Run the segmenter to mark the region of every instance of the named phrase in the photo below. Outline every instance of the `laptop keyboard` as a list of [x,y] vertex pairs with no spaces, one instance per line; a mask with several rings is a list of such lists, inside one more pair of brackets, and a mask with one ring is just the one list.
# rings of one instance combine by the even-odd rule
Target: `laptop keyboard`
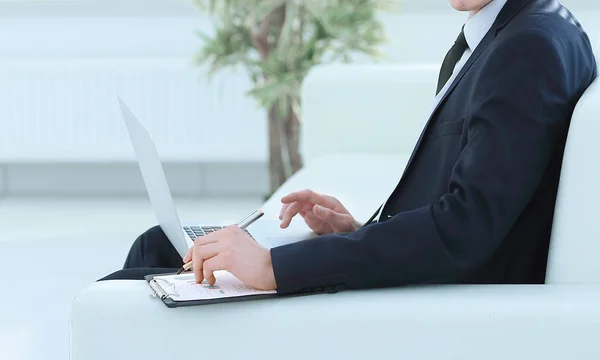
[[193,240],[197,237],[200,237],[211,233],[221,229],[224,227],[220,226],[184,226],[183,228],[187,235]]
[[[224,228],[223,226],[183,226],[183,228],[187,235],[189,236],[191,240],[195,240],[198,237],[200,237],[214,232],[220,230]],[[251,236],[247,230],[244,231],[247,233]]]

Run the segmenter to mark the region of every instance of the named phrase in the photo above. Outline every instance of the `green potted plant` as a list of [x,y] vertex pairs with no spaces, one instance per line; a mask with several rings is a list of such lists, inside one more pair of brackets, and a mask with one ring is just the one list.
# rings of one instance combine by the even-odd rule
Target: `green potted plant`
[[377,17],[379,10],[390,8],[394,1],[387,0],[194,0],[200,10],[209,13],[216,24],[213,35],[199,34],[204,44],[195,59],[195,64],[208,64],[211,74],[223,68],[241,66],[245,68],[255,86],[248,92],[268,113],[270,191],[273,192],[301,167],[303,163],[299,150],[299,130],[301,121],[300,106],[300,95],[302,82],[311,68],[319,64],[335,62],[349,62],[354,54],[365,54],[377,58],[382,56],[377,48],[385,39],[382,25]]

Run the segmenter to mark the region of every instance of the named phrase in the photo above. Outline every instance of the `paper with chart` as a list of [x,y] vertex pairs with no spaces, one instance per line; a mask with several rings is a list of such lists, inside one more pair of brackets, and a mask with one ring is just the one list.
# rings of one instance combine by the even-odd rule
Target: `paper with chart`
[[189,273],[185,273],[180,275],[166,275],[153,277],[156,282],[169,296],[174,301],[180,301],[203,300],[225,298],[254,295],[273,294],[278,293],[274,290],[270,291],[257,290],[246,285],[229,272],[225,271],[217,271],[214,273],[216,281],[215,285],[211,286],[204,280],[201,284],[197,284],[193,274]]

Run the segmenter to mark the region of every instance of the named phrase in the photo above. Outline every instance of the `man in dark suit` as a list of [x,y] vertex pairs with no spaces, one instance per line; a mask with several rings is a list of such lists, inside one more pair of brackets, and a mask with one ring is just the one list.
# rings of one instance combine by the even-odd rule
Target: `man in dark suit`
[[[440,73],[434,109],[394,192],[368,223],[361,226],[336,199],[307,190],[291,194],[282,199],[281,227],[286,228],[298,213],[320,237],[266,250],[237,227],[230,227],[198,239],[184,260],[193,259],[197,281],[215,282],[212,271],[226,269],[249,285],[263,289],[277,289],[279,293],[312,292],[431,283],[543,283],[556,196],[564,148],[571,117],[577,101],[596,76],[596,64],[588,38],[572,15],[557,0],[450,0],[456,10],[471,11],[471,16],[444,60]],[[130,252],[125,269],[106,278],[140,278],[143,274],[181,267],[182,260],[158,227],[139,237]]]

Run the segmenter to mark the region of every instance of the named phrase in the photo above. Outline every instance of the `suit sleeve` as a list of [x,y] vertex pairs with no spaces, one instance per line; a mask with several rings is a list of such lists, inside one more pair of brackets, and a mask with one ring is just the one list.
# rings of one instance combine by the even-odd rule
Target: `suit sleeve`
[[448,191],[434,204],[398,214],[385,222],[372,224],[350,234],[331,234],[270,250],[279,293],[288,293],[323,287],[342,285],[352,289],[438,282],[455,282],[491,258],[531,198],[552,158],[560,147],[556,145],[564,133],[570,105],[565,72],[558,53],[551,42],[543,35],[533,32],[522,32],[498,41],[477,77],[467,121],[467,144],[460,154],[449,180]]

